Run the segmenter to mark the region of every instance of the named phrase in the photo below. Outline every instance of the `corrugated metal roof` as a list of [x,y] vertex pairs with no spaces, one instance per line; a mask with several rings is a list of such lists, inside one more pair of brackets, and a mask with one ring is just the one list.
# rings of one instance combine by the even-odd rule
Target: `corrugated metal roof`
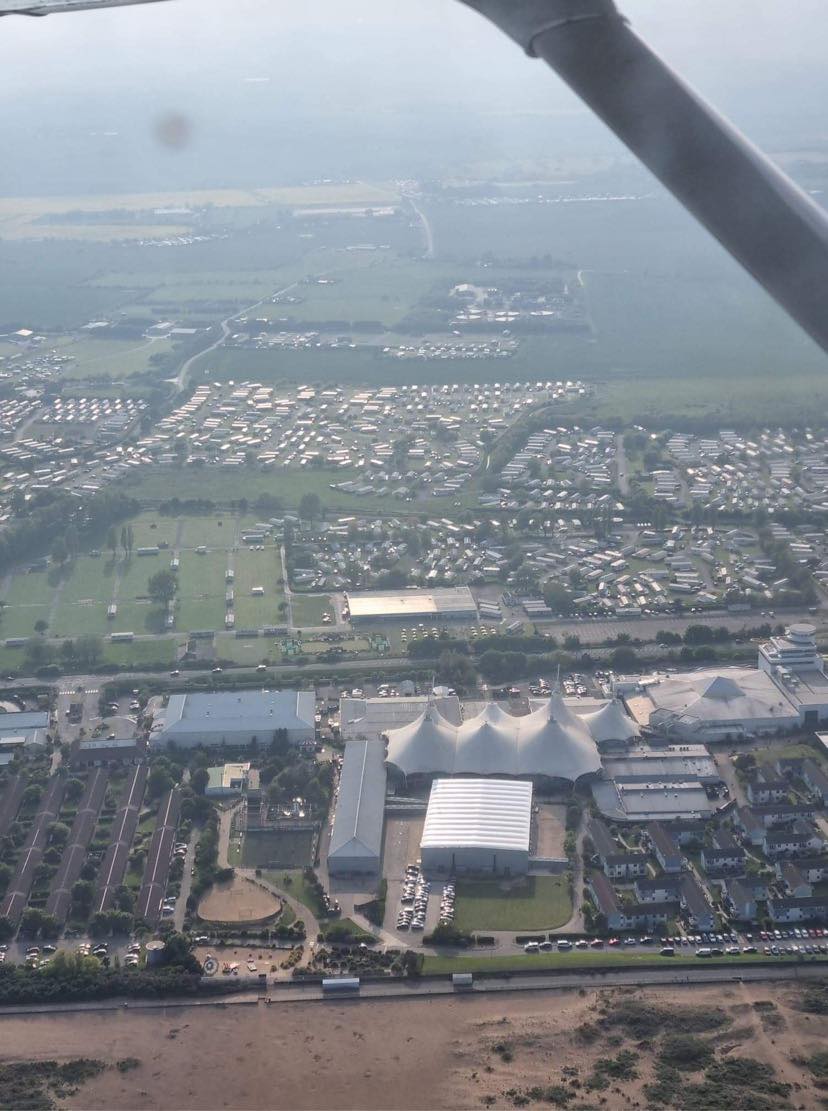
[[529,850],[532,803],[532,786],[531,782],[487,779],[439,779],[432,786],[420,848],[446,848],[475,847],[498,850]]
[[260,730],[264,732],[279,729],[314,729],[315,696],[313,691],[272,690],[172,695],[166,708],[159,715],[164,735],[187,734],[197,732],[236,732],[240,730]]
[[381,852],[386,783],[386,770],[384,764],[384,743],[378,739],[356,739],[346,742],[328,858],[335,860],[344,858],[379,859]]

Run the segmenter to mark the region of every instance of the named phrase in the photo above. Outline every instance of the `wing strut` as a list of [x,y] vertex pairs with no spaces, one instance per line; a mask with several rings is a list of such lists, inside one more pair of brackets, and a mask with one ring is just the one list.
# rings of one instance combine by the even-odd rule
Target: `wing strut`
[[828,353],[828,214],[669,68],[630,28],[611,0],[461,0],[496,23],[531,56],[543,58],[665,186],[695,216],[813,339]]

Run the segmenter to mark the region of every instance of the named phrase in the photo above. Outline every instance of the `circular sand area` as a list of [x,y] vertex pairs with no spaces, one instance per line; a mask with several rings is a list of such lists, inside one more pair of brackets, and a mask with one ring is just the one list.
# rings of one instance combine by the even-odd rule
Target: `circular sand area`
[[201,900],[198,910],[199,917],[206,922],[235,924],[256,923],[273,917],[282,911],[282,903],[277,897],[246,878],[237,876],[230,881],[214,885]]

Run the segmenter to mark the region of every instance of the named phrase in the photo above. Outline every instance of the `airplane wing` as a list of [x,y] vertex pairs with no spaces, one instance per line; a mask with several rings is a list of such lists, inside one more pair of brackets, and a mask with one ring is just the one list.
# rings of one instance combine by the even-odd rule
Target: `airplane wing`
[[34,16],[42,16],[59,12],[70,12],[78,10],[87,10],[154,2],[159,0],[0,0],[0,16],[16,14]]

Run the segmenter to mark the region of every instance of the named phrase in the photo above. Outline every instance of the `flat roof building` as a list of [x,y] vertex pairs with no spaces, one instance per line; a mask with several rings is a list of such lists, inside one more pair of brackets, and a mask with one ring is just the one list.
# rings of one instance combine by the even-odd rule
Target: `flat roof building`
[[209,779],[205,792],[208,797],[235,797],[243,794],[256,795],[260,792],[260,782],[259,769],[251,767],[249,762],[244,763],[229,763],[208,769]]
[[343,739],[362,737],[377,739],[390,730],[402,727],[417,719],[426,709],[430,703],[434,705],[442,717],[453,724],[459,725],[462,719],[459,700],[455,694],[443,697],[418,696],[414,695],[406,697],[385,697],[365,698],[341,697],[340,702],[340,732]]
[[520,875],[528,870],[531,834],[532,786],[530,782],[487,779],[438,779],[432,785],[421,842],[422,866],[425,874],[469,872]]
[[330,877],[363,874],[378,875],[380,867],[386,783],[383,742],[375,738],[350,739],[346,744],[336,798],[334,818],[327,860],[328,873]]
[[477,607],[470,589],[466,586],[452,588],[442,588],[429,591],[416,589],[410,590],[348,593],[347,600],[353,624],[394,620],[414,622],[420,621],[461,620],[478,621]]
[[151,747],[158,748],[173,742],[180,747],[215,746],[246,747],[255,742],[264,748],[271,743],[278,732],[285,731],[289,743],[298,744],[313,742],[315,734],[315,696],[313,691],[272,690],[256,691],[183,694],[170,696],[167,706],[155,710],[150,735]]
[[633,748],[622,754],[604,757],[602,762],[607,775],[618,782],[674,782],[693,781],[703,784],[716,784],[721,778],[714,760],[705,746],[696,744],[688,744],[651,748],[639,747]]

